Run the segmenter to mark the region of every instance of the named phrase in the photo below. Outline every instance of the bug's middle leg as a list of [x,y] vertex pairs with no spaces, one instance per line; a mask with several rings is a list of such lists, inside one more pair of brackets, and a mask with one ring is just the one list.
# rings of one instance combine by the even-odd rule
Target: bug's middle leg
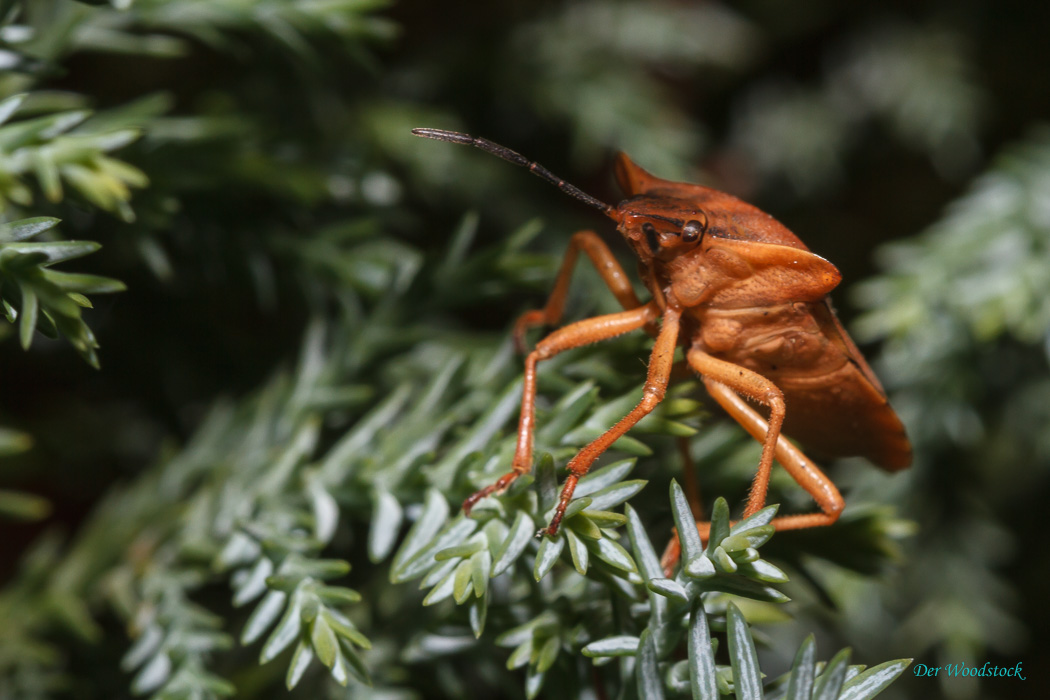
[[[763,446],[759,467],[754,478],[744,514],[745,518],[764,507],[773,462],[786,410],[783,393],[772,381],[754,371],[712,356],[697,347],[693,347],[687,353],[687,360],[692,368],[701,375],[709,392],[739,422],[744,423],[738,415],[740,411],[737,404],[726,405],[717,388],[718,384],[727,387],[735,394],[739,393],[770,408],[770,416],[767,427],[760,435],[752,434]],[[746,409],[748,405],[740,400]]]
[[672,370],[674,353],[678,339],[681,310],[669,306],[664,313],[662,326],[657,337],[650,357],[647,378],[643,391],[643,397],[637,406],[616,424],[581,450],[568,464],[569,475],[564,483],[556,510],[548,526],[540,534],[552,535],[556,534],[579,479],[588,472],[594,461],[641,419],[650,412],[663,400]]
[[[763,446],[761,459],[753,481],[744,515],[749,516],[764,507],[773,461],[780,443],[780,431],[786,411],[783,395],[773,382],[751,370],[714,357],[694,346],[686,354],[687,361],[694,371],[700,374],[708,390],[733,417],[743,424],[735,411],[727,407],[718,393],[718,387],[731,387],[730,392],[747,408],[754,412],[734,392],[739,391],[750,398],[770,407],[770,421],[761,434],[752,434]],[[680,555],[680,544],[676,533],[666,548],[661,560],[664,570],[669,573]],[[697,520],[696,524],[702,538],[706,540],[709,529],[709,523]]]
[[494,483],[478,491],[465,500],[463,508],[467,515],[478,501],[495,492],[501,492],[520,476],[530,471],[532,466],[533,439],[535,427],[535,405],[537,370],[537,363],[567,350],[606,340],[643,327],[654,322],[661,313],[655,301],[637,308],[621,312],[578,321],[553,332],[538,343],[535,349],[527,356],[525,364],[522,399],[518,430],[518,439],[511,471],[503,475]]
[[[779,531],[830,525],[836,521],[844,507],[844,500],[834,483],[821,471],[819,467],[798,448],[781,435],[778,439],[776,449],[776,459],[785,469],[814,499],[821,508],[821,512],[777,517],[771,523]],[[756,440],[762,441],[768,430],[768,425],[764,418],[737,394],[724,385],[711,381],[708,385],[708,391]],[[673,569],[680,556],[680,543],[675,532],[661,557],[661,565],[669,578],[673,573]],[[706,543],[711,524],[696,517],[696,525],[702,540]]]
[[[778,517],[770,522],[779,531],[830,525],[836,521],[844,508],[844,500],[834,483],[797,447],[780,434],[778,428],[774,445],[775,458],[801,487],[812,496],[822,512]],[[705,375],[704,382],[710,395],[756,440],[766,446],[770,442],[772,420],[768,422],[758,411],[746,402],[728,382],[715,380]],[[669,543],[660,562],[669,575],[680,555],[680,546],[676,534]],[[763,501],[754,509],[750,500],[744,516],[750,515],[763,507],[769,474],[761,491]],[[710,523],[697,521],[697,527],[702,539],[707,540]],[[757,482],[762,473],[762,464],[756,477]],[[752,500],[758,490],[753,487],[751,494]]]
[[[778,517],[771,522],[779,531],[830,525],[836,521],[844,508],[844,500],[834,483],[797,447],[782,436],[777,441],[776,458],[794,480],[815,499],[822,512]],[[742,427],[757,440],[768,434],[769,425],[759,413],[726,385],[715,382],[705,381],[708,391]]]

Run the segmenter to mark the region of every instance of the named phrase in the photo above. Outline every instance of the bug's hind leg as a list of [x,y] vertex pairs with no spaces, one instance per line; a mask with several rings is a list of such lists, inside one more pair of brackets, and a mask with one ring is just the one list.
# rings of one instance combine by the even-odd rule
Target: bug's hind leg
[[504,490],[520,476],[530,471],[532,466],[533,439],[535,427],[535,404],[537,363],[565,351],[615,337],[644,327],[658,319],[660,311],[653,301],[644,306],[621,312],[578,321],[555,331],[539,342],[536,347],[526,358],[524,375],[522,399],[518,430],[518,440],[511,471],[503,475],[494,483],[474,493],[463,504],[463,511],[468,514],[474,505],[484,497]]

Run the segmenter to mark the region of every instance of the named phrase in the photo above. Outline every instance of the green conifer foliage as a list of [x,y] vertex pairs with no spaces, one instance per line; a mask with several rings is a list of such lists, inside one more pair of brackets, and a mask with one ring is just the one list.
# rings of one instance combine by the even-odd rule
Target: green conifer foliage
[[[1050,470],[1050,295],[1050,131],[1038,122],[1037,65],[1050,60],[1037,17],[1009,22],[1011,3],[915,3],[907,10],[805,0],[796,4],[599,0],[497,4],[354,0],[0,0],[0,505],[0,698],[638,698],[846,699],[1019,697],[1038,686],[1035,658],[1044,647],[1039,508]],[[713,409],[696,378],[686,378],[580,482],[557,537],[534,536],[549,521],[567,461],[639,401],[650,339],[641,333],[565,353],[540,365],[535,470],[464,516],[461,501],[506,471],[513,455],[523,367],[509,336],[516,315],[543,304],[572,231],[595,227],[633,270],[605,220],[522,171],[477,152],[411,137],[420,125],[469,131],[522,151],[604,201],[617,201],[607,167],[618,148],[661,177],[704,181],[768,209],[845,273],[835,301],[889,390],[916,446],[913,469],[891,476],[853,459],[827,465],[849,506],[832,528],[774,534],[773,515],[812,511],[813,503],[777,468],[767,509],[739,519],[759,447]],[[597,275],[581,263],[572,284],[567,320],[618,308]],[[916,667],[1028,663],[1028,680],[915,674]],[[679,445],[686,441],[712,531],[703,543],[692,524]],[[665,572],[659,556],[675,528],[683,534],[681,564]]]

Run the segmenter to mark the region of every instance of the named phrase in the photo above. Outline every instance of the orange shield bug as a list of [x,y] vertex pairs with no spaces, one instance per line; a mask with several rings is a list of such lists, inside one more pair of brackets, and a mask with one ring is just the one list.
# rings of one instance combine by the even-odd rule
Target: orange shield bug
[[[537,363],[564,351],[645,328],[655,336],[642,399],[634,409],[571,459],[555,514],[541,534],[556,534],[577,483],[598,457],[663,399],[670,377],[676,348],[682,347],[688,366],[697,373],[716,402],[762,445],[762,453],[744,512],[745,518],[764,507],[774,458],[814,498],[821,512],[776,517],[771,523],[779,530],[799,529],[835,523],[845,505],[839,490],[814,462],[782,434],[787,434],[828,457],[858,455],[891,472],[908,467],[912,450],[900,419],[889,404],[882,386],[835,315],[827,296],[842,280],[834,265],[809,251],[802,241],[770,215],[728,194],[703,186],[660,179],[646,172],[621,152],[616,160],[616,179],[628,198],[615,207],[599,201],[512,150],[482,138],[438,129],[413,129],[414,135],[476,147],[527,169],[612,219],[639,261],[642,281],[653,298],[643,304],[636,296],[629,278],[603,241],[590,230],[574,234],[545,308],[525,313],[513,330],[519,348],[529,327],[560,323],[575,261],[581,251],[589,258],[625,311],[572,322],[545,336],[527,356],[516,452],[509,472],[465,500],[465,512],[486,495],[501,491],[532,468]],[[665,555],[665,566],[672,565],[678,554],[676,539]],[[706,523],[697,523],[706,537]]]

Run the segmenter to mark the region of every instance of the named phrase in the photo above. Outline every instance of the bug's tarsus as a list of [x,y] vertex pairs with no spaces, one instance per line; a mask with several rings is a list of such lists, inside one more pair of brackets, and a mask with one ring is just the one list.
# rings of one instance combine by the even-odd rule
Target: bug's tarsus
[[414,135],[457,144],[473,146],[514,164],[528,169],[533,173],[556,186],[561,191],[611,216],[615,208],[586,193],[559,177],[537,162],[530,160],[513,150],[484,138],[472,136],[464,133],[431,128],[416,128],[411,131]]

